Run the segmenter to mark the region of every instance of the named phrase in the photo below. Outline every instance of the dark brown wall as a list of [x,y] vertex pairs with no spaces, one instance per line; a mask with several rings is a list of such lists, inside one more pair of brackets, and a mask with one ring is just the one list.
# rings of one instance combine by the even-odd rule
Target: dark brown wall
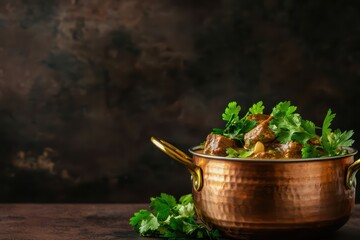
[[59,202],[64,201],[107,202],[148,201],[148,197],[164,192],[178,195],[190,192],[189,175],[185,169],[153,147],[149,140],[150,136],[160,136],[184,150],[203,141],[210,129],[223,125],[219,116],[228,102],[235,99],[245,108],[259,100],[263,100],[268,109],[281,100],[290,100],[299,107],[299,113],[319,124],[330,107],[338,114],[334,125],[342,129],[355,129],[357,141],[359,134],[360,47],[360,5],[358,1],[257,1],[215,0],[200,1],[182,0],[94,0],[82,1],[36,0],[28,1],[0,0],[0,152],[2,156],[0,162],[0,201],[11,201]]

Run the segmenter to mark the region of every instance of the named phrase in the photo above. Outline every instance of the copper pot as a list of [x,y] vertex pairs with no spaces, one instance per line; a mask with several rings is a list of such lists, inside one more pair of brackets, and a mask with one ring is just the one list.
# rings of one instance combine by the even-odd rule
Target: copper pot
[[356,180],[355,175],[360,167],[360,159],[354,162],[355,149],[349,148],[349,155],[323,158],[274,160],[246,159],[231,158],[205,155],[200,153],[200,147],[194,147],[189,150],[193,157],[189,156],[165,141],[152,137],[151,141],[160,149],[171,157],[183,164],[189,171],[192,177],[194,203],[199,217],[208,224],[218,229],[227,237],[243,239],[275,235],[279,236],[289,234],[298,236],[302,234],[312,234],[335,231],[346,223],[349,218],[355,203],[355,192]]

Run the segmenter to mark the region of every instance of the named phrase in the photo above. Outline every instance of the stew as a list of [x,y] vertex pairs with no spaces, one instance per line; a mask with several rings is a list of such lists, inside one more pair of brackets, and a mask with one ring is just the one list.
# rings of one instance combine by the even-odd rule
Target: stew
[[230,102],[222,115],[222,119],[227,122],[223,129],[216,128],[207,136],[203,146],[203,153],[209,155],[243,158],[272,159],[309,158],[343,155],[348,153],[346,147],[350,147],[355,142],[351,138],[353,134],[352,130],[348,131],[332,130],[330,126],[335,114],[329,109],[320,128],[312,122],[304,119],[296,112],[297,107],[292,105],[289,101],[278,103],[272,110],[271,114],[264,114],[264,106],[262,100],[252,106],[241,119],[239,115],[241,108],[236,102]]

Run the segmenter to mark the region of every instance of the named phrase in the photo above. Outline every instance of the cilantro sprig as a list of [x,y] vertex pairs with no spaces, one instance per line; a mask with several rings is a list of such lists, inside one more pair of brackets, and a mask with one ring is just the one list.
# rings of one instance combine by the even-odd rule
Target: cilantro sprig
[[335,113],[332,113],[331,109],[329,109],[324,120],[322,128],[322,134],[321,138],[322,148],[328,155],[329,156],[339,155],[344,154],[344,150],[343,147],[351,147],[354,142],[355,141],[350,138],[353,136],[354,132],[351,130],[342,132],[338,129],[337,129],[333,131],[330,127],[331,124],[336,115]]
[[300,115],[301,114],[296,113],[297,107],[291,105],[290,101],[278,103],[273,109],[271,116],[274,118],[270,121],[269,126],[277,136],[277,140],[282,143],[286,143],[291,141],[295,141],[300,143],[305,144],[311,139],[317,139],[318,137],[316,134],[316,127],[314,123],[308,120],[303,120]]
[[[273,109],[272,113],[273,119],[269,124],[269,127],[273,130],[277,137],[277,140],[283,143],[294,141],[303,144],[302,153],[302,157],[306,158],[341,155],[346,153],[345,147],[349,147],[355,142],[351,138],[354,132],[352,130],[341,132],[338,128],[334,131],[329,127],[336,115],[329,109],[326,115],[321,128],[317,126],[312,122],[301,118],[300,114],[296,113],[297,107],[292,105],[289,101],[278,103]],[[317,135],[316,130],[321,129],[321,136]],[[319,142],[317,144],[310,144],[310,140]]]
[[243,142],[244,134],[248,132],[253,129],[256,125],[256,121],[248,120],[247,117],[251,114],[258,114],[263,113],[264,108],[262,100],[260,101],[249,108],[248,112],[247,112],[241,119],[239,115],[241,110],[240,104],[239,106],[234,100],[228,104],[222,116],[222,119],[227,122],[224,129],[214,128],[212,132],[214,134],[220,134],[227,137]]
[[134,213],[134,217],[130,218],[129,224],[142,236],[148,236],[183,239],[198,238],[219,239],[220,235],[219,230],[209,230],[204,224],[200,224],[197,220],[193,200],[191,194],[181,196],[178,203],[174,196],[163,193],[161,195],[150,199],[150,208],[152,211],[142,209],[138,212]]

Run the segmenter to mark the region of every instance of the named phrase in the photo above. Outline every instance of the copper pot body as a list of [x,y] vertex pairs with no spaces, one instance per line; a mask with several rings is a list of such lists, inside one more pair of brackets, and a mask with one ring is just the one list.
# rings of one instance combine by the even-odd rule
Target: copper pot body
[[335,230],[344,225],[349,218],[355,202],[355,188],[345,189],[345,178],[346,170],[355,159],[351,156],[331,160],[292,162],[279,162],[233,161],[215,160],[208,157],[204,157],[193,155],[194,164],[201,168],[203,172],[203,188],[199,191],[193,190],[194,201],[197,209],[204,221],[210,223],[228,236],[237,238],[255,234],[260,235],[268,235],[295,232],[303,233]]
[[[357,150],[351,149],[351,154],[344,156],[327,158],[282,160],[234,159],[205,155],[201,154],[195,148],[191,149],[193,169],[189,169],[193,180],[193,192],[194,202],[198,215],[203,221],[221,231],[225,236],[234,238],[243,239],[277,235],[312,234],[335,231],[346,223],[349,218],[355,203],[355,175],[360,166],[360,160],[354,162],[354,156]],[[179,161],[179,156],[175,156],[162,148],[164,152]],[[165,145],[167,151],[172,145]],[[175,150],[179,153],[184,154],[179,150]]]

